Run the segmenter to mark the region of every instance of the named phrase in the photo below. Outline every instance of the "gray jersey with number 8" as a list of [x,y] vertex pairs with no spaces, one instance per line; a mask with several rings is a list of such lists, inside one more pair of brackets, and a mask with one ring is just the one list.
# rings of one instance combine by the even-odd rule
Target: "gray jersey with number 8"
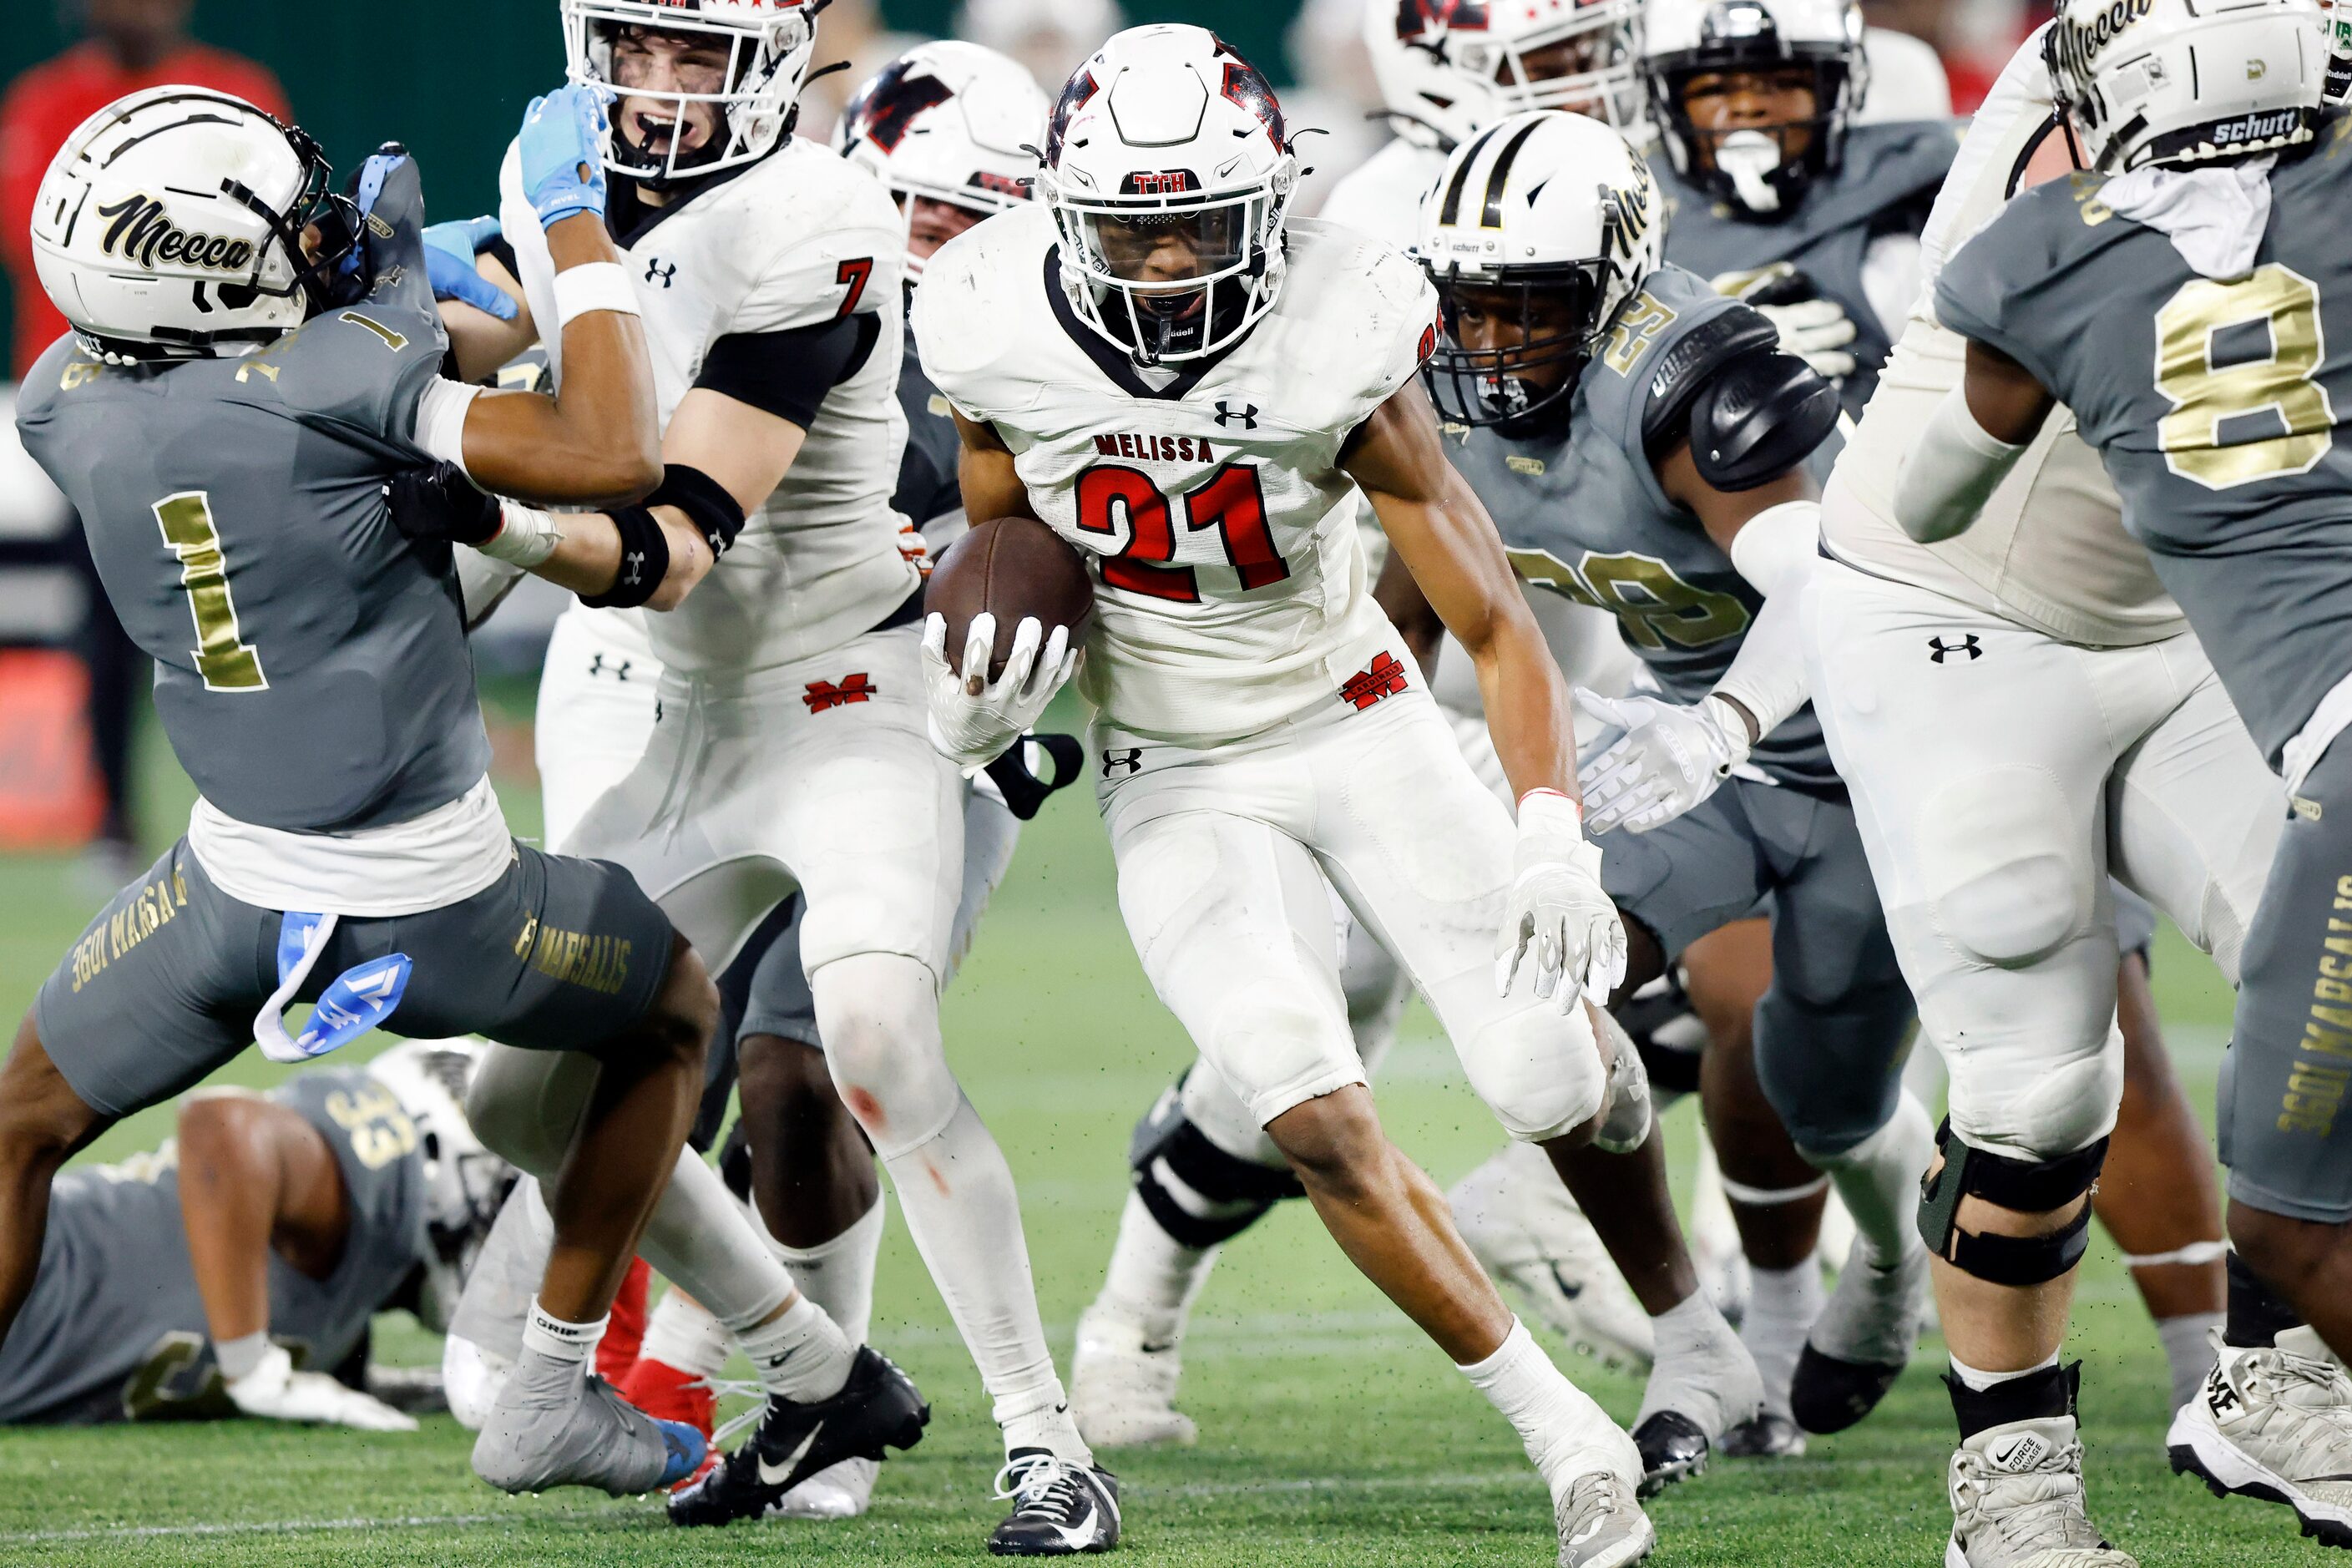
[[2342,216],[2352,205],[2352,120],[2334,116],[2306,155],[2283,159],[2271,176],[2273,209],[2250,275],[2225,281],[2198,276],[2163,234],[2116,216],[2100,198],[2104,181],[2082,174],[2028,191],[1948,263],[1937,286],[1936,310],[1946,326],[2010,354],[2071,408],[2123,498],[2125,527],[2148,549],[2161,582],[2179,602],[2251,731],[2273,764],[2327,691],[2352,671],[2352,436],[2339,422],[2352,418],[2352,253],[2343,243]]
[[252,355],[132,368],[100,364],[68,336],[44,354],[26,377],[16,414],[26,445],[79,511],[108,596],[131,636],[157,663],[155,703],[176,755],[209,801],[236,820],[288,830],[344,831],[408,820],[460,797],[484,775],[489,759],[449,552],[409,542],[393,525],[382,489],[392,473],[429,461],[413,444],[418,405],[446,352],[420,244],[421,199],[413,162],[393,171],[373,210],[393,233],[375,241],[380,275],[367,300],[325,312]]

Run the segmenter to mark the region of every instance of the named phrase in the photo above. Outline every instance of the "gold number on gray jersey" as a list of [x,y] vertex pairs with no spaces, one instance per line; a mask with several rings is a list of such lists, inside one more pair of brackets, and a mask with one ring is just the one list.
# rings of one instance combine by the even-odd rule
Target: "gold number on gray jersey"
[[[2198,278],[2182,286],[2157,314],[2156,386],[2174,405],[2158,424],[2159,444],[2171,472],[2216,490],[2312,469],[2332,446],[2334,417],[2327,391],[2312,379],[2324,360],[2316,285],[2290,268],[2273,262],[2232,283]],[[2213,363],[2218,336],[2232,328],[2265,331],[2268,353],[2223,365]],[[2224,442],[2223,422],[2248,419],[2278,433]]]
[[1519,576],[1617,616],[1627,638],[1640,647],[1661,651],[1670,643],[1685,648],[1697,648],[1743,633],[1749,624],[1749,615],[1738,598],[1691,585],[1663,560],[1631,552],[1612,555],[1584,554],[1580,565],[1570,565],[1541,551],[1511,551],[1509,555]]
[[186,491],[166,497],[152,505],[165,543],[182,566],[182,587],[186,594],[199,642],[192,656],[208,690],[264,690],[268,684],[256,647],[243,641],[227,575],[226,564],[206,491]]

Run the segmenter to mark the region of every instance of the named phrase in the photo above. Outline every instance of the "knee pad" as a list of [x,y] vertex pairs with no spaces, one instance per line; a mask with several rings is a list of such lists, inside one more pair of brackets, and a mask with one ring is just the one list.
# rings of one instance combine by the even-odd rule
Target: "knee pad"
[[467,1090],[465,1108],[467,1125],[485,1146],[524,1172],[551,1179],[562,1164],[593,1094],[601,1066],[594,1058],[571,1051],[542,1052],[494,1044],[487,1050]]
[[1951,1072],[1948,1099],[1950,1119],[1960,1134],[1981,1148],[1997,1148],[2015,1158],[2056,1157],[2083,1148],[2112,1132],[2122,1097],[2124,1067],[2121,1034],[2112,1022],[2092,1049],[2068,1054],[2030,1050],[2028,1042],[2012,1042],[1999,1051],[1972,1047],[1945,1053]]
[[2089,921],[2096,889],[2087,825],[2080,825],[2053,777],[2037,767],[2009,766],[1982,769],[1947,784],[1928,795],[1920,809],[1919,862],[1937,933],[1972,963],[2002,969],[2028,966],[2053,952]]
[[2085,1195],[2094,1188],[2109,1144],[2105,1137],[2081,1150],[2049,1160],[2017,1160],[1971,1146],[1954,1135],[1948,1119],[1937,1128],[1937,1143],[1946,1163],[1922,1183],[1918,1231],[1928,1250],[1975,1278],[1998,1285],[2025,1287],[2054,1280],[2074,1268],[2085,1252],[2092,1207],[2086,1201],[2074,1218],[2055,1232],[2028,1238],[1960,1230],[1956,1215],[1963,1196],[1975,1196],[2001,1208],[2027,1215],[2050,1214]]
[[1606,1085],[1597,1041],[1581,1005],[1562,1016],[1547,1004],[1520,1006],[1481,1026],[1459,1049],[1469,1083],[1515,1140],[1542,1142],[1563,1135],[1589,1121],[1603,1107]]
[[1249,1227],[1280,1200],[1304,1195],[1304,1188],[1286,1163],[1272,1166],[1234,1155],[1219,1146],[1184,1114],[1185,1082],[1206,1068],[1196,1063],[1185,1078],[1164,1092],[1134,1129],[1129,1156],[1137,1194],[1163,1231],[1181,1245],[1201,1249],[1224,1242]]
[[867,953],[833,961],[809,976],[830,1073],[844,1100],[886,1163],[928,1142],[946,1127],[961,1102],[961,1092],[946,1058],[940,1034],[935,979],[921,962],[900,954]]

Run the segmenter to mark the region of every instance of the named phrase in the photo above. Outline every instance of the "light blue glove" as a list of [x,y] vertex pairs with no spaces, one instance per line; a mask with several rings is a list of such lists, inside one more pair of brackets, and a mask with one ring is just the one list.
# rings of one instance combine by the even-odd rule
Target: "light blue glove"
[[487,242],[500,236],[499,219],[488,216],[428,226],[423,234],[432,289],[436,300],[453,300],[479,309],[502,321],[513,321],[518,313],[516,303],[504,290],[477,271],[475,258]]
[[[388,174],[409,158],[406,151],[397,143],[386,142],[379,152],[369,156],[353,177],[349,187],[349,195],[362,219],[372,213]],[[363,223],[360,237],[361,241],[343,260],[339,269],[340,275],[348,279],[359,276],[364,260],[364,251],[371,238]]]
[[530,102],[518,139],[522,185],[544,227],[583,211],[603,216],[607,185],[603,163],[607,128],[604,91],[591,87],[569,86]]

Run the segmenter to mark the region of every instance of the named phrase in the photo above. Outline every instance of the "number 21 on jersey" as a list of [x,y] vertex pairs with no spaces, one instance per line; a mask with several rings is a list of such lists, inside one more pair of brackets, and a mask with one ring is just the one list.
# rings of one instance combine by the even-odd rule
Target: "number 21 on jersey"
[[1076,489],[1076,529],[1086,534],[1116,537],[1123,522],[1129,534],[1124,546],[1105,554],[1100,575],[1105,585],[1175,603],[1200,603],[1197,573],[1192,566],[1173,564],[1181,538],[1210,530],[1218,534],[1225,560],[1237,573],[1243,592],[1267,586],[1289,577],[1288,569],[1273,542],[1256,467],[1232,461],[1181,497],[1183,534],[1178,534],[1171,500],[1148,474],[1124,465],[1097,465],[1081,473]]

